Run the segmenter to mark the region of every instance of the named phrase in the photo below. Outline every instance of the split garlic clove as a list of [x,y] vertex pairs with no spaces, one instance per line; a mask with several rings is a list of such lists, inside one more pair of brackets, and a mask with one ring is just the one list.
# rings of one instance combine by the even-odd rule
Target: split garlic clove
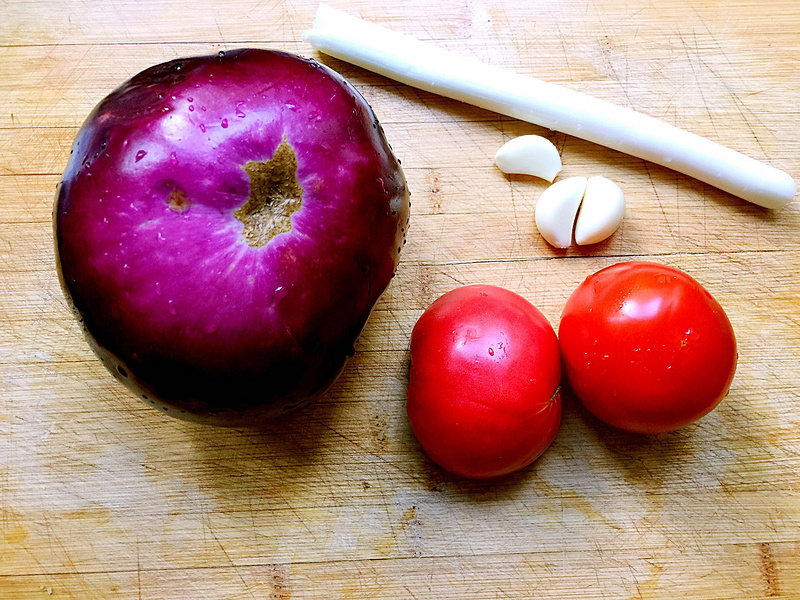
[[534,216],[536,225],[543,238],[551,245],[558,248],[566,248],[571,245],[573,229],[577,213],[587,185],[587,177],[571,177],[557,182],[546,189],[541,195],[536,205]]
[[525,174],[537,177],[552,182],[563,167],[557,148],[550,141],[543,137],[535,135],[524,135],[512,139],[503,145],[497,152],[494,158],[496,164],[501,171],[508,174]]
[[625,205],[624,194],[617,184],[602,176],[593,176],[588,179],[582,202],[575,223],[575,242],[579,245],[595,244],[607,238],[617,230],[622,222]]

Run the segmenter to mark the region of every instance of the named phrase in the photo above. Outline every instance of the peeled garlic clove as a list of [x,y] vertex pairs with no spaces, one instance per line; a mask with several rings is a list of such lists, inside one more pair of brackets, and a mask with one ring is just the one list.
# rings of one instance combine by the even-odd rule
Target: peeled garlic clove
[[560,156],[556,147],[548,139],[534,135],[524,135],[512,139],[503,145],[497,152],[494,159],[499,169],[505,173],[531,175],[552,182],[562,168]]
[[576,215],[587,185],[587,179],[583,177],[572,177],[557,182],[546,189],[541,195],[535,207],[535,223],[542,237],[551,245],[558,248],[565,248],[571,245],[573,228]]
[[607,238],[615,232],[621,224],[625,207],[625,201],[623,192],[617,184],[602,176],[593,176],[588,179],[583,199],[575,224],[575,240],[577,244],[582,245],[595,244]]

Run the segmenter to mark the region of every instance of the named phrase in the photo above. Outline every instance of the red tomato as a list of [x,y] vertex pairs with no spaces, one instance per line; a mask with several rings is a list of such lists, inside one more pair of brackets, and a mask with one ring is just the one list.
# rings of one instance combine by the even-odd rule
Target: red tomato
[[559,388],[561,373],[560,356],[555,332],[543,315],[526,300],[511,291],[488,285],[473,285],[455,289],[436,300],[418,320],[411,335],[411,360],[407,410],[414,433],[429,457],[446,470],[465,477],[484,478],[499,476],[525,467],[541,455],[552,442],[560,425],[561,407]]
[[566,378],[575,394],[596,417],[614,426],[638,433],[656,433],[674,430],[700,418],[713,409],[727,393],[736,369],[737,353],[733,329],[722,307],[700,284],[683,272],[663,265],[629,261],[606,268],[587,278],[575,291],[566,303],[559,328],[559,336]]

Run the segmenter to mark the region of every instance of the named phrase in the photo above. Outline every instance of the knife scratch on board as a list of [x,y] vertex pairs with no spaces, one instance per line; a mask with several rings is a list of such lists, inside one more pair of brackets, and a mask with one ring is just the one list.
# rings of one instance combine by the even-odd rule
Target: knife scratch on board
[[245,580],[240,571],[221,542],[213,529],[207,521],[206,526],[222,552],[228,562],[233,569],[248,595],[251,599],[256,600],[256,598],[252,590]]

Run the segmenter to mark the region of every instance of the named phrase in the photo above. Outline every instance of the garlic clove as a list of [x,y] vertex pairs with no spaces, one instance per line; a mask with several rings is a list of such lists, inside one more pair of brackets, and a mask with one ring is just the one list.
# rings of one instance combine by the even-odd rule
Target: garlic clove
[[595,244],[607,238],[617,230],[622,222],[625,206],[624,194],[618,185],[612,181],[602,176],[593,176],[588,179],[583,198],[575,223],[575,242],[580,245]]
[[504,144],[497,152],[494,158],[495,162],[499,169],[505,173],[531,175],[552,182],[563,167],[557,148],[550,141],[543,137],[534,135],[524,135],[512,139]]
[[534,216],[536,225],[543,238],[551,245],[558,248],[570,247],[576,215],[587,185],[587,177],[571,177],[557,182],[547,188],[541,195],[536,205]]

